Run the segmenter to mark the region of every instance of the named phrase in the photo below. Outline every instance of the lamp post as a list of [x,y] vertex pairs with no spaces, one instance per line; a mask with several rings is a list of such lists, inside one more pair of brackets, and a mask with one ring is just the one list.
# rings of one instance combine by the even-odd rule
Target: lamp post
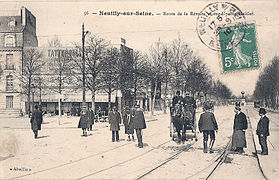
[[31,85],[32,99],[32,115],[34,111],[34,93],[35,87],[33,83]]
[[90,32],[88,31],[84,31],[84,22],[82,25],[82,110],[85,110],[86,108],[86,99],[85,95],[86,97],[85,90],[86,90],[85,85],[85,51],[84,53],[85,49],[84,51],[85,47],[84,49],[85,43],[85,36]]

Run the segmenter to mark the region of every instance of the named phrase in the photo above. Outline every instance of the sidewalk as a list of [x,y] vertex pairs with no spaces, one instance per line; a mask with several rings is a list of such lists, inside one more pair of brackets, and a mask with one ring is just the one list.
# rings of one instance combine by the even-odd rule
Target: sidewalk
[[[270,132],[270,136],[268,136],[267,141],[269,150],[269,154],[267,155],[262,155],[258,154],[258,157],[263,171],[267,179],[279,179],[279,169],[278,165],[279,161],[279,137],[279,128],[275,122],[274,121],[278,122],[279,118],[279,115],[275,112],[271,112],[268,110],[267,116],[269,117],[270,121],[270,127],[269,125]],[[259,120],[258,109],[249,108],[249,116],[252,126],[252,130],[254,138],[257,151],[258,152],[262,151],[258,141],[258,136],[256,135],[256,131],[258,120]]]

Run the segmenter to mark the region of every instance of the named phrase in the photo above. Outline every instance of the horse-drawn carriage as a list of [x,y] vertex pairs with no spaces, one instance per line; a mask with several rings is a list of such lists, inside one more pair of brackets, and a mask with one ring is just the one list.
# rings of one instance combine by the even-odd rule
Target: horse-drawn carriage
[[171,108],[170,119],[170,138],[171,136],[173,140],[177,139],[178,144],[179,143],[187,141],[186,132],[187,130],[191,130],[193,137],[197,142],[197,126],[195,114],[195,109],[193,105],[191,104],[183,104],[183,102],[175,104],[175,106]]

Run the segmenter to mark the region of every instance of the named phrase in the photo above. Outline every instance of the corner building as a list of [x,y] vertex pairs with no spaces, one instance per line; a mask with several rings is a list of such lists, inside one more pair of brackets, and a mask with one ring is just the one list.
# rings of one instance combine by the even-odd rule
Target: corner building
[[24,47],[38,47],[38,42],[36,34],[36,17],[28,10],[23,6],[19,11],[1,11],[0,14],[0,117],[9,116],[18,116],[25,107],[24,99],[26,98],[21,93],[21,88],[20,77],[19,75],[22,71],[22,55]]

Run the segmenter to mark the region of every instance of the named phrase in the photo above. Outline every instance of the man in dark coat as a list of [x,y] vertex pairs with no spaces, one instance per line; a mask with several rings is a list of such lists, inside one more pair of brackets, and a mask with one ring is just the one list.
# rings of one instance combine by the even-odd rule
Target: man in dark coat
[[119,134],[121,119],[120,113],[117,110],[115,106],[114,106],[112,110],[112,112],[109,112],[108,119],[109,119],[110,129],[112,132],[112,142],[114,142],[116,138],[117,143],[118,141],[119,143]]
[[210,103],[206,103],[204,107],[205,108],[205,112],[200,115],[199,124],[198,122],[199,131],[202,132],[203,132],[203,139],[204,153],[207,153],[207,147],[208,135],[210,135],[210,145],[209,143],[210,149],[209,153],[213,153],[213,150],[212,150],[215,140],[215,130],[217,133],[218,127],[214,114],[211,111],[210,113],[211,107]]
[[177,95],[173,97],[172,102],[172,107],[173,107],[178,103],[182,102],[183,101],[183,97],[180,95],[180,91],[177,91],[176,94]]
[[235,115],[233,128],[232,145],[232,150],[233,150],[239,153],[243,153],[243,148],[246,147],[246,142],[245,131],[247,128],[247,121],[246,116],[242,111],[241,113],[241,108],[238,106],[236,106],[234,112],[235,110]]
[[267,137],[268,135],[269,137],[269,119],[266,115],[266,110],[264,108],[260,108],[259,113],[260,117],[261,117],[257,125],[256,135],[257,134],[258,135],[259,143],[261,147],[262,151],[261,154],[264,155],[268,155]]
[[132,135],[132,139],[134,142],[134,129],[131,119],[131,109],[130,111],[129,107],[125,107],[125,108],[122,114],[123,123],[125,127],[125,134],[128,134],[128,141],[131,141],[130,135]]
[[92,129],[94,122],[94,112],[91,108],[89,111],[89,119],[88,124],[89,122],[89,126],[88,130],[91,131],[92,131]]
[[31,128],[33,131],[35,139],[39,138],[38,137],[38,130],[41,130],[41,126],[43,118],[42,116],[42,112],[38,109],[38,105],[35,105],[35,109],[30,120],[31,126]]
[[89,118],[88,111],[86,110],[82,110],[81,113],[80,119],[79,121],[78,128],[82,128],[83,133],[82,135],[83,137],[87,137],[87,133],[86,129],[88,128],[88,124]]
[[142,129],[145,129],[146,128],[146,124],[144,114],[142,110],[141,110],[139,105],[135,105],[136,108],[137,109],[132,111],[132,121],[134,128],[136,131],[136,133],[138,141],[138,146],[139,148],[143,148],[142,135]]
[[192,106],[195,110],[197,106],[196,107],[196,102],[193,97],[191,97],[189,92],[187,91],[185,94],[185,98],[184,96],[183,101],[184,105],[192,105]]

